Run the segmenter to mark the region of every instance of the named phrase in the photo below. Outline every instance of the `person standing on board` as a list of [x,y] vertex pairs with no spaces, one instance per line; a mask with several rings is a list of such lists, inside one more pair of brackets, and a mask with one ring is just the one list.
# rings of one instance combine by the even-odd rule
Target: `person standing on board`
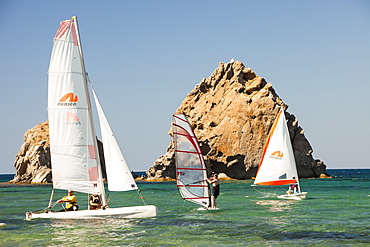
[[66,208],[60,211],[77,211],[78,209],[77,200],[75,195],[73,195],[73,191],[69,190],[68,193],[69,194],[65,196],[61,199],[56,202],[59,203],[66,203]]
[[212,209],[216,209],[216,200],[220,192],[220,188],[219,184],[218,175],[216,174],[214,174],[212,178],[208,179],[207,180],[208,183],[212,185],[211,205],[210,208]]

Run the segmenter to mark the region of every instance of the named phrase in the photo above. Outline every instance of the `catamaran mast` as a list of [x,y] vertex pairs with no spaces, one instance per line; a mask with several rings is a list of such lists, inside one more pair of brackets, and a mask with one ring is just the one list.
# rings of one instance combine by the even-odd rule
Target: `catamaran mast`
[[85,67],[82,49],[81,41],[80,37],[79,32],[77,17],[73,15],[72,19],[74,20],[76,28],[76,32],[78,41],[78,46],[81,58],[81,66],[83,73],[83,79],[86,86],[85,87],[85,91],[87,99],[88,112],[91,125],[91,129],[93,134],[93,138],[95,138],[93,141],[94,149],[96,152],[95,159],[97,164],[99,177],[98,178],[98,185],[101,192],[101,197],[103,205],[104,207],[106,204],[106,200],[104,184],[103,179],[101,166],[100,162],[99,151],[97,144],[95,127],[92,114],[92,108],[90,96],[88,88],[87,75]]

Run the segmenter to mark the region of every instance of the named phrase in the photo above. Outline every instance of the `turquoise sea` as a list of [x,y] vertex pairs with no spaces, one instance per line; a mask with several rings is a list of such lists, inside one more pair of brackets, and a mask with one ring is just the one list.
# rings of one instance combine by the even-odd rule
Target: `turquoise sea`
[[[354,246],[370,246],[370,169],[336,169],[327,171],[334,177],[330,179],[304,179],[300,181],[302,190],[308,192],[308,199],[300,201],[292,201],[277,199],[275,195],[284,193],[286,188],[251,187],[253,180],[235,181],[221,181],[221,193],[217,201],[220,211],[199,211],[197,205],[182,200],[177,190],[174,182],[139,182],[138,184],[148,204],[155,204],[159,209],[158,217],[145,219],[65,220],[25,220],[25,212],[46,207],[48,203],[51,189],[51,185],[18,185],[0,184],[0,223],[6,223],[6,227],[0,228],[0,246],[190,246]],[[110,206],[143,205],[136,192],[110,193]],[[76,193],[80,207],[84,207],[86,195]],[[8,181],[13,176],[0,175],[1,182]],[[62,197],[65,191],[56,191],[56,198]]]

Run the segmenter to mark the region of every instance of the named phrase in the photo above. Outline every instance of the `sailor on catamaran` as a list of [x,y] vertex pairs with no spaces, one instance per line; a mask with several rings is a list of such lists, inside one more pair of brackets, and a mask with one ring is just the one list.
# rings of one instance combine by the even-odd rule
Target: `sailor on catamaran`
[[73,195],[73,191],[69,190],[68,193],[69,194],[65,196],[61,199],[56,202],[59,203],[64,203],[65,201],[66,205],[65,208],[61,210],[61,212],[66,211],[77,211],[78,209],[77,200],[75,195]]
[[89,200],[90,208],[88,209],[93,210],[102,208],[102,204],[100,196],[96,194],[92,194],[94,195],[91,195]]

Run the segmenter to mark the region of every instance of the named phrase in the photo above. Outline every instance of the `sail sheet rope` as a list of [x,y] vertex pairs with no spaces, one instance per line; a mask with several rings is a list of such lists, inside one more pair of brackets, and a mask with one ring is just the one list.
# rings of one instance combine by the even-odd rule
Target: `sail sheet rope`
[[[261,194],[263,194],[269,196],[276,196],[277,194],[276,193],[272,193],[264,192],[260,190],[257,189],[257,186],[252,186],[253,189],[257,192]],[[285,190],[284,188],[280,187],[280,189]]]

